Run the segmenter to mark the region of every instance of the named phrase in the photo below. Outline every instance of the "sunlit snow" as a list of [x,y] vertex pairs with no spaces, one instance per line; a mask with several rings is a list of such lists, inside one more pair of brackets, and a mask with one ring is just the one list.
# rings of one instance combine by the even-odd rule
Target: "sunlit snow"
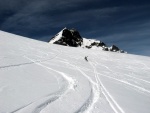
[[[0,31],[0,100],[0,113],[150,113],[150,58],[148,57],[126,54],[122,54],[118,53],[92,49],[68,47],[64,46],[51,44],[34,40]],[[84,60],[85,56],[87,56],[88,61]]]

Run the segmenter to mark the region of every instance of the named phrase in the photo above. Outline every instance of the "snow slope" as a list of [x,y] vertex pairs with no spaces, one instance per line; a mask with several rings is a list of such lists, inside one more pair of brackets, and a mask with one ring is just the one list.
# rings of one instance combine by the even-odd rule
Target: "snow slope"
[[[148,57],[125,54],[88,49],[68,47],[64,46],[56,45],[51,44],[34,40],[0,31],[0,100],[0,113],[150,113],[150,58]],[[88,55],[88,62],[83,58]]]

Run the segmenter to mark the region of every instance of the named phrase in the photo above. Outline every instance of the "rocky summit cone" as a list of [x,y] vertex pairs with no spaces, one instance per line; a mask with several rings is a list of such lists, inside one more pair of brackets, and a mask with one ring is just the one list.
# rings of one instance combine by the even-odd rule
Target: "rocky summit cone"
[[75,47],[79,47],[91,49],[100,49],[105,51],[109,51],[122,53],[126,53],[126,52],[118,48],[117,46],[113,45],[110,47],[109,47],[103,42],[99,40],[93,39],[89,39],[81,37],[80,33],[75,29],[74,28],[70,29],[67,29],[66,27],[63,29],[53,37],[50,39],[49,43],[62,45],[66,46]]
[[50,44],[51,43],[62,45],[67,46],[77,47],[82,45],[83,41],[83,40],[79,33],[76,29],[70,29],[70,30],[66,28],[65,28],[58,33],[58,34],[51,38],[53,39],[50,40]]

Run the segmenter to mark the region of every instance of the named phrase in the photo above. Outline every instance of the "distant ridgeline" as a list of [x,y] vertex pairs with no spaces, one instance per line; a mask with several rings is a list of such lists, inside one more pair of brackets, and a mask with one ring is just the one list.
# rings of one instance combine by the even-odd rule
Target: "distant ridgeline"
[[49,43],[62,45],[67,46],[75,47],[79,47],[91,49],[101,49],[105,51],[109,51],[122,53],[126,53],[126,52],[118,48],[117,46],[113,45],[111,47],[105,46],[107,45],[103,42],[98,40],[92,39],[90,39],[82,38],[79,32],[75,29],[70,29],[64,28],[64,29],[60,31],[60,32],[50,39]]

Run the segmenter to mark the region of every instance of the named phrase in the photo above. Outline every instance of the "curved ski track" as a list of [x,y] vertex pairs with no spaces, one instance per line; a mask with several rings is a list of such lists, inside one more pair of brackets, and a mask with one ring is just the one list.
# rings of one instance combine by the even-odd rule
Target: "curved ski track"
[[[100,80],[98,76],[99,73],[97,72],[95,67],[93,63],[91,62],[89,62],[89,63],[93,69],[95,80],[94,82],[87,74],[85,74],[77,65],[71,64],[69,61],[69,65],[73,66],[78,71],[88,80],[91,85],[91,91],[89,97],[85,101],[81,107],[79,107],[79,109],[74,112],[77,113],[91,113],[91,112],[94,108],[94,106],[99,99],[100,98],[100,94],[103,94],[108,102],[110,106],[114,111],[116,113],[125,113],[123,110],[113,98],[104,86]],[[25,106],[14,111],[16,113],[24,113],[29,112],[36,113],[40,113],[53,102],[54,102],[59,99],[66,95],[69,91],[70,90],[74,90],[75,86],[81,84],[76,84],[76,80],[70,77],[64,73],[57,70],[51,68],[42,64],[41,63],[45,61],[50,60],[50,59],[40,61],[36,61],[32,59],[27,56],[25,56],[23,57],[31,61],[31,63],[35,63],[35,64],[51,71],[53,71],[60,74],[68,83],[68,86],[65,88],[60,89],[59,91],[55,93],[42,98],[37,101],[31,103]]]
[[[99,87],[98,83],[95,82],[87,75],[75,65],[70,63],[69,61],[69,65],[70,65],[76,68],[76,70],[80,72],[89,82],[91,86],[91,91],[89,96],[81,106],[78,110],[75,111],[75,113],[85,113],[83,112],[87,113],[91,113],[91,111],[94,107],[94,104],[97,102],[100,95],[100,90],[99,92],[100,87]],[[78,85],[82,85],[80,84],[75,84]],[[62,98],[64,97],[62,96],[61,96]],[[71,89],[73,89],[72,87]]]
[[[76,91],[76,89],[81,90],[77,88],[80,87],[78,86],[83,87],[83,85],[76,76],[71,76],[65,73],[49,67],[49,66],[44,65],[44,63],[43,62],[55,59],[57,57],[58,62],[61,62],[66,63],[71,66],[74,67],[75,70],[81,74],[78,76],[83,76],[85,81],[87,81],[89,84],[90,91],[86,93],[89,93],[89,95],[83,100],[84,102],[76,107],[75,108],[77,109],[74,109],[74,113],[92,113],[92,112],[94,109],[94,107],[101,97],[103,94],[106,100],[109,104],[114,113],[125,113],[124,109],[119,105],[119,104],[113,97],[107,89],[101,80],[100,77],[101,76],[105,77],[109,79],[114,80],[123,84],[131,87],[135,90],[139,90],[146,93],[150,94],[150,90],[124,80],[121,80],[117,78],[107,75],[102,74],[98,72],[97,73],[96,65],[100,64],[98,63],[97,62],[92,60],[86,63],[92,67],[92,69],[91,70],[85,67],[79,67],[77,63],[74,61],[73,63],[68,61],[67,59],[59,57],[58,56],[62,54],[62,51],[60,51],[60,53],[51,58],[42,60],[37,60],[33,59],[26,55],[22,56],[25,58],[29,60],[31,62],[17,64],[5,66],[1,66],[0,69],[9,68],[27,65],[31,64],[35,64],[45,69],[45,70],[52,71],[60,75],[67,83],[67,85],[61,86],[61,88],[56,92],[55,92],[52,94],[42,97],[40,99],[26,105],[12,112],[13,113],[47,113],[46,111],[50,109],[51,108],[51,104],[56,103],[63,103],[63,100],[67,100],[67,96],[77,95],[78,94],[74,94]],[[150,84],[150,82],[149,81],[138,78],[125,74],[125,76],[129,77],[135,80],[137,80]],[[93,73],[95,81],[88,75],[83,71],[89,72],[88,71]],[[76,60],[77,61],[82,58],[83,59],[82,57],[78,57],[67,55],[66,56]],[[105,65],[101,64],[100,65],[110,72],[114,73],[110,68]],[[48,56],[49,55],[45,53],[41,51],[39,51],[41,52]],[[95,54],[91,54],[93,55],[96,57],[98,56]],[[57,78],[59,76],[56,76],[56,80]],[[2,87],[0,91],[3,89]]]
[[95,67],[94,66],[94,65],[91,61],[90,64],[93,68],[95,75],[96,80],[97,82],[101,87],[102,94],[103,94],[111,107],[114,111],[116,113],[126,113],[124,111],[114,99],[112,96],[107,90],[103,84],[98,76],[98,74]]
[[[77,86],[75,85],[79,85],[81,84],[76,84],[76,80],[70,77],[64,73],[57,70],[51,68],[40,63],[47,60],[39,61],[35,61],[32,59],[26,56],[24,56],[25,58],[29,60],[33,63],[37,64],[37,65],[42,67],[51,71],[53,71],[60,74],[68,83],[68,84],[67,88],[59,89],[61,90],[49,96],[44,97],[40,99],[37,101],[31,103],[12,112],[19,113],[27,113],[25,112],[39,113],[43,110],[49,105],[53,102],[61,98],[66,95],[69,91],[70,90],[75,90],[73,89]],[[74,65],[70,63],[68,64],[76,68],[76,70],[80,72],[89,82],[91,85],[91,91],[89,97],[85,101],[81,107],[79,107],[79,109],[74,112],[77,113],[81,113],[85,112],[87,113],[91,113],[92,109],[93,109],[95,104],[98,100],[100,96],[101,91],[101,87],[98,81],[97,75],[95,74],[96,83],[95,81],[94,81],[80,69],[80,68],[76,66],[78,65]]]
[[53,102],[61,97],[67,93],[70,89],[74,89],[75,85],[75,80],[68,76],[64,73],[53,69],[42,64],[40,63],[47,60],[40,61],[36,62],[38,61],[35,61],[32,59],[26,56],[25,57],[25,58],[38,65],[42,67],[43,68],[53,71],[59,74],[68,82],[68,86],[61,88],[58,92],[54,92],[56,93],[49,95],[51,96],[47,96],[37,101],[33,102],[30,104],[17,110],[15,110],[15,113],[21,113],[19,112],[24,113],[29,112],[28,110],[29,108],[31,112],[34,113],[41,113],[39,112],[43,109],[49,104]]

